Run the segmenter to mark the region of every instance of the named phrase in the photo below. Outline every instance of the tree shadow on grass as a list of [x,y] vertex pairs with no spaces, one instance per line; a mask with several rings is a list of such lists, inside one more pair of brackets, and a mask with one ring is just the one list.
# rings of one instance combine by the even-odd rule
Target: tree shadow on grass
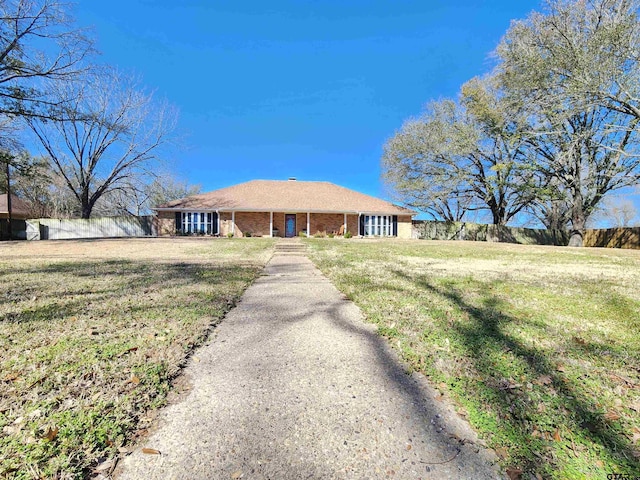
[[[439,287],[431,283],[426,275],[411,276],[401,270],[393,270],[394,274],[418,287],[454,304],[468,316],[468,320],[451,322],[450,327],[461,340],[466,351],[472,358],[474,367],[483,379],[495,378],[497,373],[492,355],[499,351],[508,353],[524,364],[527,372],[534,378],[545,378],[548,386],[554,389],[566,410],[567,426],[571,431],[569,436],[582,436],[600,447],[630,472],[640,472],[640,462],[636,457],[637,453],[618,422],[608,419],[600,410],[594,400],[584,396],[579,384],[559,372],[557,364],[542,351],[524,344],[503,330],[503,326],[521,320],[501,312],[502,301],[487,289],[480,293],[485,300],[481,306],[474,305],[465,300],[461,293],[452,288]],[[484,381],[484,387],[492,392],[487,398],[497,412],[510,412],[505,418],[509,428],[521,438],[529,440],[528,448],[531,454],[522,459],[527,471],[539,471],[549,462],[553,462],[546,450],[545,442],[532,439],[532,426],[528,421],[536,416],[536,404],[513,400],[518,393],[511,390],[510,385]],[[519,404],[514,412],[514,402]]]
[[[273,417],[268,407],[265,413],[239,412],[234,421],[246,427],[233,431],[242,439],[237,443],[252,451],[249,462],[262,458],[270,458],[293,475],[298,472],[298,453],[287,459],[279,442],[273,442],[273,430],[294,430],[290,425],[299,414],[302,419],[308,415],[305,405],[311,400],[311,411],[329,400],[324,396],[309,397],[309,388],[341,393],[333,399],[332,412],[341,411],[345,421],[337,421],[332,415],[307,419],[323,440],[307,446],[318,450],[315,462],[305,465],[299,473],[306,478],[317,474],[324,477],[351,477],[341,467],[345,466],[345,456],[358,468],[366,468],[367,473],[360,472],[363,479],[377,466],[391,468],[399,458],[389,458],[388,444],[377,436],[393,430],[399,440],[405,432],[415,444],[396,467],[401,478],[418,478],[411,471],[433,472],[434,478],[502,478],[491,462],[495,457],[485,452],[478,454],[479,447],[468,437],[471,433],[444,403],[435,400],[435,391],[414,376],[409,376],[396,353],[372,326],[361,323],[359,312],[353,303],[344,298],[336,300],[334,287],[323,277],[297,274],[305,269],[293,264],[285,275],[273,268],[256,283],[262,287],[244,297],[235,316],[226,319],[227,329],[221,338],[225,345],[233,344],[234,358],[219,357],[215,363],[235,372],[232,387],[223,381],[219,389],[248,389],[246,403],[267,405],[271,402],[288,411],[288,415]],[[366,415],[360,416],[351,404],[358,404],[359,400],[351,400],[351,383],[368,385],[368,394],[373,401],[380,395],[390,397],[381,399]],[[328,337],[337,344],[354,337],[361,348],[332,350],[331,358],[326,358],[322,346]],[[333,437],[344,439],[344,448],[349,454],[327,459]],[[313,359],[323,368],[315,372],[305,362],[292,374],[291,364],[297,365],[299,354]],[[301,327],[312,345],[304,347],[294,333]],[[293,390],[296,400],[285,408],[286,400]],[[361,464],[364,450],[370,458],[367,465]],[[290,380],[299,375],[306,381],[298,383]],[[301,291],[314,291],[313,295],[297,294]],[[295,457],[295,468],[288,462]],[[388,409],[393,400],[392,415]],[[372,429],[376,434],[365,433]]]
[[[245,282],[256,274],[258,267],[231,265],[211,265],[199,263],[150,263],[142,261],[118,260],[90,261],[54,263],[39,267],[20,267],[1,273],[35,278],[8,287],[5,300],[13,307],[0,316],[0,322],[14,322],[18,323],[55,321],[62,318],[81,314],[86,311],[89,304],[102,304],[107,305],[124,297],[134,298],[158,291],[171,291],[182,287],[204,283],[211,287],[230,282]],[[61,275],[61,280],[49,286],[39,281],[38,276]],[[37,300],[36,304],[28,303],[29,298]]]
[[[34,407],[45,409],[58,399],[71,400],[72,404],[53,407],[46,420],[61,430],[56,442],[44,443],[48,450],[43,456],[27,456],[39,443],[25,443],[20,433],[2,438],[18,453],[4,453],[0,446],[0,478],[10,467],[19,469],[18,477],[33,472],[30,467],[45,469],[57,463],[69,462],[66,473],[88,479],[100,455],[114,455],[116,437],[130,437],[143,412],[163,403],[170,382],[194,347],[204,341],[212,325],[211,318],[220,318],[232,305],[243,289],[257,274],[259,266],[221,265],[210,263],[82,260],[75,262],[58,262],[40,266],[17,264],[9,271],[4,267],[0,273],[0,281],[8,288],[0,291],[0,376],[0,412],[15,418]],[[172,330],[165,340],[155,337],[168,326]],[[103,427],[109,425],[108,434],[112,444],[108,446]],[[90,404],[84,401],[90,396],[94,398]]]

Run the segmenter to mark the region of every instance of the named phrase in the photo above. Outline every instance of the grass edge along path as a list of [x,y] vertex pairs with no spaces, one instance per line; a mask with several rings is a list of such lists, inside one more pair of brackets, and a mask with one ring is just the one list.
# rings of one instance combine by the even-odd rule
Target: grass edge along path
[[616,472],[634,478],[640,474],[640,423],[640,300],[637,288],[640,271],[640,252],[632,252],[497,245],[466,242],[339,241],[309,240],[311,258],[346,296],[355,302],[398,351],[411,368],[425,374],[442,393],[451,396],[460,411],[499,456],[510,478],[576,479],[605,477]]
[[30,479],[41,478],[83,478],[99,473],[108,474],[115,466],[117,456],[126,454],[132,438],[152,423],[150,412],[165,404],[171,384],[193,351],[206,340],[211,330],[234,305],[243,292],[257,277],[272,254],[273,241],[265,239],[134,239],[109,241],[0,244],[0,282],[4,287],[0,293],[0,478]]

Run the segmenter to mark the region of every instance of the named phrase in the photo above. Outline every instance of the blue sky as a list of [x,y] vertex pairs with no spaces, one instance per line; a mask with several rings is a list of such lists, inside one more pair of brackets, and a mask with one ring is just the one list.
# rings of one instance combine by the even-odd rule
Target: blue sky
[[137,0],[98,2],[85,0],[76,5],[75,16],[81,26],[92,27],[104,62],[141,75],[145,84],[180,108],[179,128],[186,145],[171,159],[175,169],[190,183],[198,183],[206,191],[253,179],[297,179],[329,181],[373,195],[385,197],[380,175],[381,147],[407,117],[418,114],[428,100],[455,95],[462,83],[491,69],[491,53],[513,18],[521,18],[540,6],[538,1],[519,0],[429,1],[419,0],[355,1],[215,1]]
[[[207,191],[254,179],[289,179],[328,181],[375,196],[389,198],[379,177],[382,146],[409,116],[418,115],[427,101],[456,95],[461,85],[473,77],[487,73],[493,67],[492,52],[512,21],[542,7],[538,0],[388,0],[384,1],[290,0],[201,1],[189,0],[112,0],[107,2],[83,0],[74,7],[78,25],[92,28],[104,62],[141,76],[145,85],[180,109],[179,132],[183,146],[167,160],[179,177]],[[633,196],[636,205],[640,211],[640,195]]]

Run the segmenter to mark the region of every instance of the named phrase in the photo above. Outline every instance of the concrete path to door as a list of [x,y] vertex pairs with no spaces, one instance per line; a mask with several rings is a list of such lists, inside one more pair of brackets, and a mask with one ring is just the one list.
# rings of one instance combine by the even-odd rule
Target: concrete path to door
[[[237,305],[216,329],[209,343],[198,350],[184,373],[193,385],[188,396],[162,410],[153,431],[137,450],[120,462],[115,474],[117,479],[369,479],[384,478],[407,479],[486,479],[505,478],[496,465],[496,454],[480,445],[472,430],[445,401],[437,401],[437,394],[419,374],[408,375],[392,350],[371,325],[364,323],[359,309],[349,301],[321,274],[304,254],[304,245],[297,240],[282,240],[262,276],[248,288]],[[157,450],[160,454],[143,454],[142,447]]]

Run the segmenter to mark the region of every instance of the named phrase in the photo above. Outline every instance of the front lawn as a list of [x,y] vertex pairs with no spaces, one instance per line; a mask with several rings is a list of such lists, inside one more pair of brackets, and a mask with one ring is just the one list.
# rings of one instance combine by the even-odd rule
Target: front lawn
[[175,238],[40,242],[0,242],[0,424],[0,478],[81,478],[95,472],[109,474],[117,455],[126,453],[128,444],[134,435],[142,432],[151,422],[151,412],[165,402],[171,382],[194,348],[205,340],[210,330],[234,304],[271,256],[273,241],[258,239],[197,239]]
[[564,479],[605,478],[611,473],[640,476],[640,251],[601,249],[577,249],[468,242],[333,240],[308,240],[313,261],[350,298],[360,306],[368,317],[399,351],[411,368],[423,372],[444,395],[451,396],[460,411],[497,453],[511,477]]

